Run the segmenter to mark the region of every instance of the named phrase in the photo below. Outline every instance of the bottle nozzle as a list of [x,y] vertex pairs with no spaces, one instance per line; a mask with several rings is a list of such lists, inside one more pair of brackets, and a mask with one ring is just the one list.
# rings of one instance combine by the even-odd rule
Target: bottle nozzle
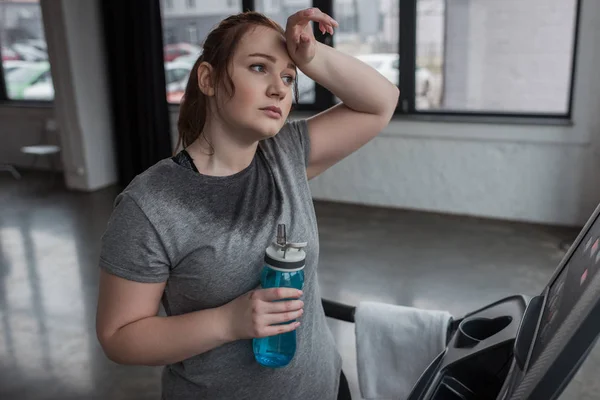
[[287,243],[286,231],[286,227],[285,224],[278,224],[277,231],[277,236],[276,243],[281,246],[285,246]]

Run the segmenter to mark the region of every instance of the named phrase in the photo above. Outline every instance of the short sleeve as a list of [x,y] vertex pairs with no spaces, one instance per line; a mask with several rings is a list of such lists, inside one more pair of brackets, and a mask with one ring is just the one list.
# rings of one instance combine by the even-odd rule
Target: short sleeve
[[305,166],[308,166],[310,154],[310,141],[308,125],[308,121],[305,119],[298,119],[286,122],[280,132],[276,137],[280,140],[286,142],[287,147],[291,148],[304,162]]
[[110,273],[126,279],[140,282],[155,283],[166,281],[169,275],[170,263],[160,237],[156,230],[143,211],[131,197],[125,194],[120,194],[116,199],[113,211],[101,240],[100,267]]

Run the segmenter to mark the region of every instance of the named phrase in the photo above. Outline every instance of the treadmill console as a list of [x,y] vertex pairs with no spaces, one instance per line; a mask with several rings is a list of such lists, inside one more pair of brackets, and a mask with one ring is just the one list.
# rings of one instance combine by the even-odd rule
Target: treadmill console
[[465,316],[446,348],[430,365],[413,388],[408,400],[554,400],[558,398],[592,348],[600,334],[600,275],[600,231],[600,205],[594,212],[561,262],[542,293],[532,298],[514,296],[499,301]]
[[596,222],[584,240],[583,246],[577,248],[570,259],[549,287],[544,309],[537,336],[533,349],[530,364],[536,362],[550,341],[555,337],[558,330],[565,322],[566,318],[580,300],[583,293],[594,279],[600,266],[600,225]]

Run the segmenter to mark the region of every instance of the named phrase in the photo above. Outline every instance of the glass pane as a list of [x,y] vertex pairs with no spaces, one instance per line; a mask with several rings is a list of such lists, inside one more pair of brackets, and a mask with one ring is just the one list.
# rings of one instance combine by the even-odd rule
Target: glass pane
[[494,1],[463,0],[459,1],[429,0],[418,0],[417,35],[416,109],[427,110],[527,113],[554,113],[563,114],[568,111],[575,26],[576,0]]
[[54,89],[50,72],[50,65],[48,61],[47,48],[45,39],[40,5],[38,1],[29,1],[25,2],[0,2],[0,40],[3,70],[8,98],[14,100],[54,100]]
[[[255,5],[256,11],[263,13],[275,21],[285,29],[287,18],[291,15],[300,10],[312,7],[312,0],[255,0]],[[310,104],[315,102],[315,85],[314,81],[306,76],[302,71],[298,70],[298,87],[299,99],[298,103],[303,104]]]
[[228,16],[242,11],[242,1],[238,0],[222,2],[216,1],[161,0],[161,8],[163,28],[164,56],[167,98],[170,103],[179,103],[183,95],[191,69],[201,53],[203,41],[210,31],[222,20]]
[[336,49],[357,58],[371,66],[396,85],[399,85],[399,58],[398,54],[399,26],[399,0],[334,0],[334,17],[339,24],[334,36],[334,41]]

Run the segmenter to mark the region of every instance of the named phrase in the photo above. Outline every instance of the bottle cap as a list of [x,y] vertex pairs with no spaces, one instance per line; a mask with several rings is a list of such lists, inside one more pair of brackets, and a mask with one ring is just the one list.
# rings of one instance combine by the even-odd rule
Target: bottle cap
[[277,230],[277,240],[267,248],[265,254],[265,263],[274,268],[275,269],[285,270],[287,272],[291,272],[300,270],[304,268],[305,264],[306,253],[303,249],[307,246],[307,242],[287,242],[285,224],[279,224]]

